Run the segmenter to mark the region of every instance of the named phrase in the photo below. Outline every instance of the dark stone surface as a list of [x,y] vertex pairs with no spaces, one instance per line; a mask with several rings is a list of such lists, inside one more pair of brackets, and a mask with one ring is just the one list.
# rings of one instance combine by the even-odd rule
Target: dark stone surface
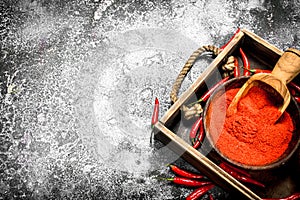
[[[160,117],[170,106],[169,94],[172,84],[188,56],[198,47],[209,44],[220,46],[226,42],[238,27],[247,28],[281,49],[285,49],[292,46],[300,49],[299,36],[299,12],[300,4],[298,0],[284,1],[257,0],[253,1],[228,1],[224,0],[210,1],[198,0],[176,1],[161,1],[67,0],[56,1],[52,0],[1,0],[0,5],[0,102],[0,199],[183,199],[193,189],[180,187],[157,180],[156,176],[172,176],[165,164],[172,162],[184,162],[163,146],[154,148],[149,145],[150,123],[154,98],[159,97],[161,104]],[[209,62],[203,61],[200,66],[195,67],[183,84],[182,91],[186,89],[206,67]],[[216,187],[212,192],[216,199],[231,199],[230,195]],[[208,199],[206,194],[202,199]]]

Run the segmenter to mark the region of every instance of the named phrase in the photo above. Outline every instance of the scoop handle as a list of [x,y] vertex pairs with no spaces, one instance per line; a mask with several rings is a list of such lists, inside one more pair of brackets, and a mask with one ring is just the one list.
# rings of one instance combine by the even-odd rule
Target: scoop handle
[[288,48],[279,59],[274,68],[272,72],[272,73],[276,78],[280,79],[283,83],[287,84],[288,83],[299,74],[300,70],[300,51],[296,49],[292,48]]

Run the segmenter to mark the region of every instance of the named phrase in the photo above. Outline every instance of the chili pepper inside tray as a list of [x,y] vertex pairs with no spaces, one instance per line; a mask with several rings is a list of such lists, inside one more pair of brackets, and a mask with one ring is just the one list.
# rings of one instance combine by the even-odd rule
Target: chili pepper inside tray
[[[299,147],[286,163],[274,169],[264,170],[255,170],[243,169],[239,172],[240,167],[235,166],[230,169],[232,170],[236,167],[236,172],[240,177],[230,171],[224,165],[219,166],[223,161],[211,147],[204,133],[204,139],[198,149],[192,147],[196,141],[196,132],[192,133],[192,142],[189,135],[193,124],[200,117],[185,121],[183,120],[182,105],[191,106],[197,102],[204,108],[208,99],[213,92],[211,89],[222,80],[222,66],[226,61],[229,56],[234,56],[240,65],[241,71],[235,71],[225,77],[228,79],[244,75],[249,77],[255,73],[266,73],[272,70],[278,60],[283,52],[248,30],[242,29],[229,43],[190,87],[178,98],[177,102],[172,105],[155,126],[158,131],[155,138],[166,144],[172,144],[167,146],[181,157],[186,163],[186,165],[191,165],[202,174],[217,187],[230,194],[227,198],[223,196],[222,199],[275,199],[284,198],[297,195],[300,191],[300,152]],[[288,86],[295,100],[299,100],[300,106],[300,76],[297,76]],[[299,129],[300,123],[297,123],[295,128]],[[212,195],[217,198],[216,194]],[[209,92],[209,95],[205,95]]]

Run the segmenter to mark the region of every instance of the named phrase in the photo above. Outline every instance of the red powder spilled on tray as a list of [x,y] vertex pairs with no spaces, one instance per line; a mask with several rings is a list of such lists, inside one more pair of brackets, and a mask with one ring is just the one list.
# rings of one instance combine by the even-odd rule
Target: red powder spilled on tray
[[216,126],[212,132],[212,137],[216,146],[223,155],[237,162],[248,165],[257,166],[271,163],[280,157],[285,152],[292,137],[292,133],[294,128],[292,120],[290,116],[287,112],[284,112],[281,118],[276,122],[279,115],[278,107],[274,105],[274,99],[264,90],[258,87],[253,87],[244,98],[239,101],[237,113],[225,118],[226,109],[240,88],[228,90],[226,94],[217,99],[214,103],[214,107],[211,118],[214,121],[211,121],[210,127]]

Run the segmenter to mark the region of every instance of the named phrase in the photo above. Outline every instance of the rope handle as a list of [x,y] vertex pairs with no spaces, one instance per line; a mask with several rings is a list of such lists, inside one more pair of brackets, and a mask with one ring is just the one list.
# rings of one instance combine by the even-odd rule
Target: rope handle
[[[188,59],[184,66],[177,77],[176,80],[173,85],[170,96],[172,102],[175,103],[178,99],[178,93],[184,79],[198,58],[205,52],[212,52],[214,56],[217,56],[222,50],[219,48],[212,45],[206,45],[208,46],[203,46],[199,48],[195,51],[192,54]],[[187,120],[201,115],[200,114],[204,111],[200,103],[197,103],[190,107],[185,106],[187,105],[183,105],[181,109],[184,113],[184,116]],[[223,75],[228,76],[233,71],[234,65],[234,57],[230,56],[227,61],[225,65],[222,66],[222,68],[226,73]]]

